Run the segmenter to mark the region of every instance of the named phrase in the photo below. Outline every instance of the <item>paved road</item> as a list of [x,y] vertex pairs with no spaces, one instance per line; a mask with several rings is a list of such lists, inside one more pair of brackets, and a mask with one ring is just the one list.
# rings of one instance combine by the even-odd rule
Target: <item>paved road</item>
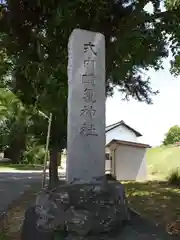
[[0,213],[7,210],[9,204],[11,204],[13,200],[15,200],[28,188],[33,184],[36,183],[41,183],[42,174],[40,173],[31,173],[11,172],[9,173],[0,173]]
[[14,200],[18,199],[21,194],[27,189],[34,184],[38,184],[37,183],[41,184],[42,178],[42,173],[40,172],[24,172],[18,171],[20,172],[0,172],[0,216],[2,212],[7,210],[9,204],[11,204],[13,200]]

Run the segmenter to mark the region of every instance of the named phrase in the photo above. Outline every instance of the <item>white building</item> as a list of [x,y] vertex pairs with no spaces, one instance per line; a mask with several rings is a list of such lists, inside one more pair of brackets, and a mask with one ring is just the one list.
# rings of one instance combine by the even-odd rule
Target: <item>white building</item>
[[146,180],[147,178],[146,150],[150,147],[150,145],[139,143],[137,138],[143,135],[137,131],[126,124],[123,120],[114,124],[110,125],[106,127],[106,172],[110,172],[116,176],[117,180]]

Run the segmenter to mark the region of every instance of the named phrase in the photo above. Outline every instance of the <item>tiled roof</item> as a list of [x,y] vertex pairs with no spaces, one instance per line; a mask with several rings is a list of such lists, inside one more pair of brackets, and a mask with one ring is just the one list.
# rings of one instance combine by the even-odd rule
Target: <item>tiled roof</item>
[[110,131],[115,128],[119,127],[121,125],[125,126],[127,128],[135,133],[137,137],[139,137],[143,135],[137,131],[136,130],[132,128],[123,121],[122,120],[120,121],[115,123],[108,126],[107,125],[105,130],[106,132]]

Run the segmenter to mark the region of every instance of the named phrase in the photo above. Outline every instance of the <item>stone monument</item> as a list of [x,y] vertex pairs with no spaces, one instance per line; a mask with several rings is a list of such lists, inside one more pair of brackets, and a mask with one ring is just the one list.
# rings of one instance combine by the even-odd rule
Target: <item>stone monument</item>
[[[129,213],[125,193],[124,186],[118,182],[113,178],[109,179],[105,174],[105,40],[103,34],[76,29],[72,33],[69,40],[68,85],[69,83],[68,102],[68,142],[67,181],[64,185],[61,184],[54,189],[44,189],[38,194],[33,212],[35,216],[36,229],[43,234],[47,232],[47,239],[50,240],[54,234],[58,233],[57,239],[82,239],[86,240],[93,239],[109,239],[109,233],[114,233],[123,228],[125,221],[129,220]],[[37,235],[38,240],[43,240],[44,236],[41,238]],[[21,239],[27,240],[30,235]]]
[[89,181],[94,177],[96,177],[104,175],[105,163],[105,39],[102,34],[78,29],[75,29],[72,33],[69,39],[69,43],[68,47],[69,51],[68,72],[68,86],[69,91],[68,98],[68,131],[67,154],[67,179],[69,183],[76,179],[81,179]]
[[[105,144],[105,43],[104,36],[99,33],[95,33],[78,29],[75,29],[70,37],[69,44],[69,52],[68,75],[69,87],[68,110],[68,153],[67,182],[58,186],[53,189],[43,189],[37,196],[35,205],[29,208],[26,212],[22,230],[21,240],[53,240],[57,239],[76,240],[98,240],[102,239],[115,240],[120,239],[127,240],[132,239],[137,240],[141,239],[145,240],[156,239],[164,240],[168,238],[157,235],[157,228],[153,227],[143,219],[137,216],[133,217],[132,210],[130,214],[126,198],[124,186],[117,181],[113,176],[108,175],[104,175],[105,167],[105,156],[104,152]],[[130,219],[131,215],[131,225],[126,224]]]

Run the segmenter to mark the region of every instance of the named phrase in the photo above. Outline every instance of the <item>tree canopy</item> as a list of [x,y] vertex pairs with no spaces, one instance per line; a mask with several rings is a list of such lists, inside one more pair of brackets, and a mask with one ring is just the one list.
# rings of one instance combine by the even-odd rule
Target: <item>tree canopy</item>
[[172,126],[165,135],[165,140],[164,138],[163,144],[166,145],[173,144],[177,142],[180,142],[180,126],[176,125],[174,126]]
[[[12,68],[16,84],[16,89],[19,96],[25,101],[32,104],[36,101],[44,101],[44,95],[46,95],[46,104],[56,99],[48,98],[54,90],[53,85],[57,91],[56,98],[67,83],[67,75],[66,71],[67,61],[67,44],[69,35],[74,28],[80,28],[104,33],[106,40],[107,93],[111,94],[113,90],[112,85],[118,85],[122,91],[128,96],[132,96],[138,100],[150,102],[150,97],[153,92],[151,88],[149,79],[144,76],[142,72],[150,67],[158,69],[162,66],[161,59],[168,56],[168,45],[170,39],[170,47],[176,57],[179,44],[179,40],[180,34],[178,30],[180,19],[180,14],[178,6],[175,1],[165,1],[167,10],[163,11],[161,7],[162,1],[155,0],[151,1],[145,0],[140,1],[134,0],[118,0],[114,1],[100,0],[95,1],[87,0],[60,1],[54,0],[40,0],[36,1],[30,0],[10,0],[1,2],[1,19],[0,23],[1,39],[1,44],[2,48],[11,60],[9,64]],[[147,12],[144,7],[150,2],[153,4],[153,13]]]
[[44,151],[45,147],[44,143],[47,136],[42,132],[39,136],[39,125],[41,130],[47,131],[48,122],[43,120],[39,121],[40,120],[39,113],[32,108],[25,105],[18,99],[16,95],[12,93],[9,89],[4,88],[0,88],[0,151],[4,152],[4,157],[11,159],[12,163],[29,163],[33,164],[36,163],[43,163],[44,157]]
[[27,122],[28,118],[27,111],[19,99],[9,90],[4,88],[0,88],[0,151],[4,151],[5,153],[5,157],[12,159],[12,161],[18,163],[21,159],[23,150],[26,148],[26,143],[27,135],[26,137],[27,129]]
[[[140,101],[151,103],[151,96],[157,93],[156,89],[152,89],[150,83],[150,79],[143,73],[151,67],[157,70],[162,68],[162,58],[167,57],[169,53],[169,47],[172,52],[175,60],[178,59],[179,54],[180,34],[179,28],[180,20],[180,7],[176,1],[146,0],[98,0],[94,1],[90,0],[5,0],[0,3],[0,84],[9,88],[19,97],[24,104],[31,105],[47,114],[52,112],[53,116],[50,147],[54,150],[58,145],[62,150],[66,145],[67,103],[67,65],[68,55],[67,46],[69,36],[74,28],[78,28],[100,32],[105,35],[106,45],[106,85],[107,95],[112,95],[114,86],[117,86],[125,98],[132,97]],[[152,11],[147,12],[146,7],[148,3],[152,3]],[[44,124],[39,124],[39,134],[41,128],[44,134]]]

